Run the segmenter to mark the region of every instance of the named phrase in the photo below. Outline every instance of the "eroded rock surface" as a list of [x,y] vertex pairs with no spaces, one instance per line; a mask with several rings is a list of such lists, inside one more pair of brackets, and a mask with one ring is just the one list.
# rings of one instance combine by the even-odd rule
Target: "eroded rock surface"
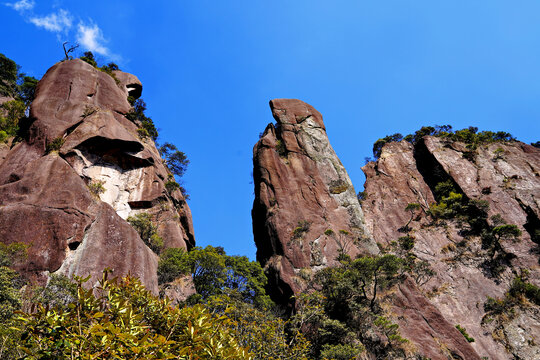
[[150,213],[166,246],[188,248],[195,246],[190,209],[180,191],[169,192],[165,187],[170,175],[151,139],[140,139],[137,133],[138,125],[124,117],[131,109],[127,96],[138,98],[143,87],[134,75],[115,71],[116,79],[78,59],[55,64],[45,75],[38,85],[30,113],[32,121],[25,140],[11,147],[0,164],[0,239],[6,243],[23,242],[29,245],[28,261],[20,266],[20,271],[39,282],[44,282],[49,274],[55,272],[66,275],[92,275],[92,284],[101,278],[101,272],[106,267],[114,269],[114,275],[131,274],[140,278],[150,290],[157,292],[157,256],[146,246],[137,233],[126,221],[126,217],[143,212]]
[[299,100],[280,99],[269,102],[277,125],[269,124],[261,138],[254,148],[254,180],[256,197],[252,213],[254,234],[257,247],[257,258],[266,267],[270,275],[274,294],[280,293],[281,302],[288,302],[291,295],[304,289],[306,276],[324,267],[338,264],[336,258],[340,250],[352,256],[362,253],[378,253],[378,248],[365,228],[362,211],[356,198],[355,191],[347,173],[328,141],[321,114],[311,106]]
[[[414,214],[409,234],[415,238],[413,253],[421,260],[427,261],[436,274],[430,279],[418,279],[418,285],[449,322],[463,326],[475,341],[471,345],[479,355],[491,359],[533,359],[538,352],[539,339],[537,310],[515,310],[518,314],[492,329],[483,306],[488,297],[503,298],[513,279],[523,268],[531,270],[530,281],[537,284],[540,278],[538,263],[538,239],[540,191],[540,150],[519,142],[494,143],[480,146],[472,152],[463,144],[435,137],[426,137],[415,146],[405,141],[386,144],[378,161],[367,164],[363,169],[366,175],[366,197],[362,204],[368,229],[378,242],[387,245],[405,235],[400,229],[411,220],[411,212],[404,210],[408,203],[419,203],[422,209]],[[523,231],[520,240],[501,240],[502,247],[510,260],[509,264],[499,264],[491,262],[480,235],[467,235],[467,224],[454,219],[435,221],[425,213],[435,201],[434,188],[438,182],[451,180],[462,195],[471,200],[484,200],[489,204],[488,217],[500,214],[506,223],[516,225]],[[494,274],[493,265],[497,265],[498,271]]]
[[[371,222],[367,223],[348,175],[329,143],[321,115],[313,107],[298,100],[279,99],[269,102],[277,124],[268,126],[254,149],[254,166],[255,198],[253,210],[253,225],[258,260],[264,265],[270,281],[271,293],[278,302],[287,303],[292,295],[304,290],[315,272],[325,267],[341,265],[336,259],[341,251],[353,257],[360,255],[376,255],[380,253],[375,241],[382,236],[387,236],[384,228],[373,227],[374,217],[370,214]],[[399,324],[402,335],[409,339],[418,353],[433,359],[446,359],[450,356],[462,359],[480,359],[477,353],[449,320],[422,294],[413,280],[407,279],[388,296],[391,301],[390,315]],[[382,212],[379,216],[384,216],[384,205],[408,194],[395,193],[390,183],[386,188],[388,194],[380,193]],[[424,191],[425,203],[431,202],[429,187],[420,187],[418,191]],[[415,162],[412,158],[394,166],[396,171]],[[391,226],[401,227],[406,223],[394,218]],[[408,201],[406,197],[402,200],[404,209]]]

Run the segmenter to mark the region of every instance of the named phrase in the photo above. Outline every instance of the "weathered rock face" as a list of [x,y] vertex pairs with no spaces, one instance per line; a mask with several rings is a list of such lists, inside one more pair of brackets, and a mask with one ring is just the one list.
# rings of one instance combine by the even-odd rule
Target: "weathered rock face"
[[[270,104],[277,125],[269,125],[254,149],[254,177],[256,197],[252,214],[257,256],[271,276],[270,280],[273,294],[277,301],[287,303],[291,295],[298,293],[305,289],[313,273],[327,266],[340,266],[336,259],[341,251],[354,257],[358,255],[375,255],[380,252],[376,242],[390,230],[372,226],[377,217],[370,214],[371,222],[366,222],[353,187],[346,172],[329,143],[321,116],[314,108],[298,100],[273,100]],[[450,356],[463,359],[480,359],[479,355],[441,311],[425,297],[410,277],[386,297],[392,302],[388,313],[399,323],[401,334],[410,340],[417,352],[432,359],[446,359]],[[380,207],[398,201],[404,201],[402,209],[407,205],[407,194],[395,193],[392,184],[385,184],[388,194],[381,193]],[[429,188],[425,183],[418,191],[424,191],[425,204],[434,200]],[[414,166],[414,157],[395,165],[395,171],[401,170],[403,166]],[[406,222],[400,218],[390,220],[391,227],[401,228]],[[378,216],[386,217],[384,208]]]
[[[166,247],[191,248],[194,244],[193,229],[189,207],[180,191],[168,192],[165,187],[169,175],[152,140],[139,138],[137,134],[138,125],[128,120],[125,115],[132,109],[126,98],[140,96],[142,87],[136,76],[116,71],[117,80],[78,59],[55,64],[39,83],[30,112],[31,121],[26,140],[13,146],[0,164],[0,240],[6,243],[23,242],[29,245],[28,261],[20,266],[20,271],[42,283],[53,272],[69,275],[92,276],[93,283],[100,279],[102,270],[106,267],[114,269],[114,275],[132,274],[139,277],[150,290],[157,292],[157,256],[143,242],[137,233],[125,220],[128,216],[143,212],[151,213]],[[56,140],[61,146],[54,151],[46,152],[46,147]],[[105,191],[92,192],[91,188]]]
[[[404,141],[385,145],[378,161],[367,164],[363,169],[367,178],[365,186],[366,197],[362,204],[368,229],[379,243],[388,244],[404,235],[399,229],[409,222],[412,214],[404,209],[410,203],[419,203],[423,210],[416,213],[409,226],[416,242],[412,251],[419,259],[427,261],[436,273],[428,282],[419,281],[419,285],[431,301],[450,323],[462,325],[475,340],[472,346],[479,355],[494,359],[533,359],[538,357],[539,322],[538,315],[539,309],[531,304],[526,305],[507,321],[494,320],[485,314],[484,305],[488,297],[503,297],[520,268],[530,269],[530,281],[538,285],[540,277],[538,262],[538,238],[540,205],[540,150],[519,142],[497,143],[481,146],[472,152],[463,144],[434,137],[426,137],[415,146]],[[489,262],[490,256],[483,247],[481,236],[466,236],[467,225],[452,219],[437,223],[425,214],[431,204],[435,203],[434,189],[437,182],[451,180],[458,191],[470,200],[485,200],[489,205],[488,216],[500,214],[507,223],[517,225],[523,233],[519,241],[501,240],[502,249],[510,255],[509,264],[503,265],[501,274],[494,274]]]
[[311,106],[299,100],[279,99],[270,102],[273,115],[277,122],[276,126],[270,124],[254,148],[254,179],[256,196],[252,213],[254,234],[257,247],[257,258],[267,268],[274,296],[282,302],[288,302],[291,295],[303,290],[310,274],[324,267],[338,264],[336,258],[340,250],[352,256],[362,253],[376,254],[379,250],[365,228],[362,211],[357,200],[354,189],[346,171],[328,141],[321,114]]

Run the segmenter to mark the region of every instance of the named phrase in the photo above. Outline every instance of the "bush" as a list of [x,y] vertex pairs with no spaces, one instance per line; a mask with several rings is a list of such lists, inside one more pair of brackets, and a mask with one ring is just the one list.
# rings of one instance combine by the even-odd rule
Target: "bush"
[[380,156],[384,145],[390,142],[398,142],[402,140],[403,140],[403,136],[399,133],[394,133],[396,134],[386,136],[383,138],[379,139],[374,143],[373,148],[373,155],[375,159],[378,159]]
[[171,307],[167,300],[160,300],[144,289],[139,280],[129,277],[120,280],[104,277],[94,295],[94,289],[85,290],[82,286],[83,280],[79,280],[77,286],[77,300],[66,308],[39,306],[35,313],[24,313],[19,316],[20,322],[18,326],[18,350],[25,353],[25,358],[40,359],[94,358],[111,359],[133,359],[137,358],[152,359],[179,358],[184,359],[253,359],[253,355],[244,347],[239,344],[229,326],[232,320],[225,316],[215,316],[201,305],[181,308]]
[[320,359],[344,360],[359,359],[361,354],[365,352],[365,348],[360,345],[355,346],[350,344],[338,344],[334,345],[328,344],[324,344],[322,348],[320,355]]
[[475,342],[474,338],[470,337],[468,333],[467,333],[465,328],[462,327],[458,324],[454,326],[461,332],[461,333],[469,343]]
[[73,282],[65,276],[52,273],[46,286],[34,289],[34,294],[31,300],[35,304],[39,303],[49,307],[65,307],[70,304],[75,302],[77,298],[77,284]]
[[19,292],[19,287],[20,279],[18,274],[13,270],[5,266],[0,266],[0,324],[4,324],[13,317],[14,312],[20,309],[21,303],[21,298]]
[[0,136],[0,141],[4,142],[10,137],[16,136],[19,130],[19,120],[25,117],[25,112],[26,106],[22,100],[11,100],[0,105],[0,129],[5,135]]
[[198,294],[204,299],[217,295],[235,293],[244,301],[261,306],[267,305],[271,303],[264,290],[267,280],[259,263],[250,261],[246,256],[227,256],[223,249],[208,246],[204,248],[197,247],[186,253],[181,249],[171,248],[163,251],[158,266],[158,278],[160,283],[169,282],[182,275],[191,274]]
[[292,237],[294,239],[298,239],[302,237],[304,233],[308,232],[311,224],[310,222],[305,220],[300,220],[302,221],[299,221],[296,228],[294,230],[293,228]]
[[376,160],[380,157],[383,146],[390,142],[397,142],[404,140],[416,144],[425,136],[433,136],[445,138],[454,141],[462,142],[468,145],[469,152],[464,154],[470,161],[475,157],[473,152],[479,145],[497,142],[508,142],[517,140],[511,134],[501,131],[497,132],[487,131],[478,132],[478,128],[472,126],[461,130],[453,131],[451,125],[444,125],[442,126],[424,126],[413,134],[406,135],[405,137],[398,133],[379,139],[373,144],[373,154]]
[[279,156],[283,158],[287,157],[287,153],[288,153],[286,148],[285,145],[282,140],[278,139],[277,141],[276,139],[276,150]]
[[62,137],[58,137],[54,139],[46,145],[46,153],[50,153],[54,151],[59,151],[65,142],[65,138]]
[[80,57],[80,59],[94,67],[97,68],[97,63],[93,54],[91,51],[86,51],[88,52],[84,52],[83,56]]
[[140,128],[138,133],[141,138],[149,137],[155,141],[158,137],[158,133],[156,128],[151,118],[147,117],[145,114],[146,107],[146,103],[140,98],[134,101],[132,110],[126,114],[126,118],[136,123]]
[[90,191],[94,196],[98,197],[106,191],[105,187],[102,185],[104,185],[104,181],[98,180],[93,180],[87,185]]
[[164,244],[162,239],[157,233],[157,228],[152,222],[152,218],[150,214],[146,213],[141,213],[134,216],[129,216],[127,220],[135,229],[139,234],[144,243],[153,251],[158,255],[161,251]]
[[257,308],[250,304],[246,303],[235,297],[224,295],[210,297],[205,305],[214,313],[226,316],[232,320],[229,327],[235,335],[238,342],[241,346],[246,347],[252,352],[257,360],[278,359],[288,359],[307,360],[309,355],[310,345],[302,333],[291,328],[291,320],[284,320],[275,315],[272,308],[268,309]]
[[509,295],[515,298],[519,296],[519,295],[523,295],[527,297],[531,301],[537,305],[540,305],[540,288],[535,285],[530,283],[525,280],[521,276],[517,276],[513,281],[509,290]]
[[181,186],[175,181],[173,179],[169,179],[165,184],[165,187],[167,191],[171,194],[175,191],[180,189]]

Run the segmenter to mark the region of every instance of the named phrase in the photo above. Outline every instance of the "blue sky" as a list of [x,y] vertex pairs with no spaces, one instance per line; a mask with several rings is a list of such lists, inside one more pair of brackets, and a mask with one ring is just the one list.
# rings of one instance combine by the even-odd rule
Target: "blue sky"
[[527,143],[540,140],[540,5],[539,1],[455,0],[449,1],[357,0],[284,0],[264,1],[256,0],[84,1],[3,0],[0,7],[0,18],[4,31],[0,51],[21,65],[23,71],[38,78],[63,57],[62,41],[79,42],[81,51],[92,49],[102,64],[114,60],[123,70],[137,75],[143,83],[143,99],[147,102],[149,115],[160,129],[160,140],[174,143],[189,156],[191,163],[184,180],[189,193],[198,245],[221,245],[231,254],[242,254],[255,258],[250,212],[253,199],[252,170],[252,147],[267,124],[273,120],[267,102],[273,98],[299,98],[313,105],[323,114],[332,145],[348,170],[357,191],[362,189],[364,178],[360,168],[376,139],[395,132],[412,133],[423,125],[450,124],[456,129],[471,126],[486,130],[505,130]]

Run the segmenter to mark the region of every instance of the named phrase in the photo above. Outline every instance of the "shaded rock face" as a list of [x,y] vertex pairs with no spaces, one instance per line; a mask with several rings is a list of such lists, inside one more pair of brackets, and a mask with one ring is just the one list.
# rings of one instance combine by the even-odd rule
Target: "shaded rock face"
[[[179,190],[169,193],[165,187],[169,175],[152,140],[137,137],[138,125],[124,117],[132,109],[126,98],[140,96],[142,86],[135,76],[117,71],[118,83],[109,75],[80,60],[60,62],[50,69],[39,83],[30,112],[32,120],[25,141],[12,146],[0,165],[0,240],[7,243],[23,242],[29,245],[28,260],[18,269],[31,278],[43,283],[49,274],[55,272],[66,275],[92,276],[92,285],[101,278],[102,269],[111,267],[116,275],[131,274],[140,278],[150,290],[157,292],[157,256],[143,242],[137,233],[125,220],[128,216],[143,212],[151,213],[166,247],[190,248],[195,244],[190,210]],[[48,153],[45,148],[56,140],[61,146]]]
[[[502,298],[521,268],[530,269],[529,280],[539,286],[539,266],[538,237],[540,206],[540,150],[519,142],[497,143],[482,145],[472,152],[463,144],[434,137],[426,137],[414,146],[406,141],[384,145],[379,161],[367,164],[363,169],[367,178],[365,186],[366,197],[362,204],[368,229],[377,241],[387,245],[404,235],[399,229],[409,222],[412,214],[404,209],[410,203],[418,203],[422,207],[409,226],[416,242],[412,251],[419,259],[427,261],[436,273],[428,282],[418,281],[422,291],[451,324],[460,324],[476,341],[471,345],[479,355],[491,359],[535,359],[539,352],[539,330],[538,307],[529,304],[519,309],[514,309],[515,315],[506,321],[498,321],[485,314],[484,307],[487,297]],[[496,275],[489,265],[490,254],[483,248],[481,236],[466,236],[467,225],[452,219],[436,222],[425,214],[431,204],[435,203],[435,183],[450,179],[455,185],[456,190],[470,200],[484,200],[489,204],[488,217],[500,214],[507,224],[516,224],[523,232],[520,240],[501,240],[501,245],[510,260]]]
[[[270,105],[277,124],[268,126],[254,149],[254,167],[255,199],[252,213],[254,234],[257,247],[257,258],[265,267],[270,280],[271,293],[276,301],[287,304],[291,296],[305,290],[314,273],[327,266],[340,266],[337,257],[341,251],[351,256],[379,254],[379,249],[365,219],[349,177],[329,143],[321,115],[313,107],[298,100],[271,100]],[[410,340],[419,353],[432,359],[446,359],[450,357],[465,359],[480,359],[477,353],[455,327],[421,292],[412,279],[408,278],[391,293],[391,312],[398,321],[402,335]],[[387,200],[394,201],[395,197],[389,195]],[[398,227],[404,226],[397,220]]]
[[277,125],[269,124],[261,138],[254,148],[254,167],[255,199],[252,213],[254,235],[257,248],[257,259],[267,268],[273,293],[278,302],[287,303],[293,294],[303,290],[310,275],[319,269],[337,264],[336,258],[341,251],[354,256],[361,253],[377,253],[378,249],[364,226],[363,214],[356,197],[355,191],[347,173],[328,141],[321,114],[311,106],[299,100],[280,99],[269,102]]

